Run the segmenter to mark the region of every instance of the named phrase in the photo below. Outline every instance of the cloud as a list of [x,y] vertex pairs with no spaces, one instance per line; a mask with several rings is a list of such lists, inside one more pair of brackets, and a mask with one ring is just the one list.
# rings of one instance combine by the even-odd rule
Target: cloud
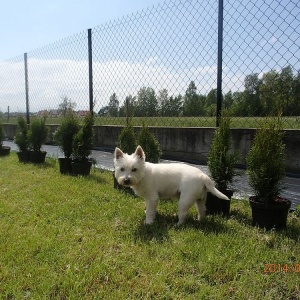
[[[135,96],[141,87],[151,87],[157,92],[165,87],[168,91],[169,96],[173,95],[184,94],[191,80],[195,81],[197,87],[198,93],[207,94],[212,88],[216,88],[216,75],[217,69],[215,65],[211,66],[176,68],[176,66],[158,64],[158,57],[151,57],[144,61],[139,62],[121,61],[123,60],[93,61],[93,86],[96,111],[107,104],[111,95],[116,93],[121,104],[129,94]],[[57,109],[63,97],[66,96],[73,101],[77,103],[76,109],[89,109],[89,99],[88,62],[84,60],[76,60],[58,59],[46,60],[31,58],[28,63],[30,110],[33,112],[48,109]],[[0,110],[6,111],[7,106],[10,105],[10,111],[25,111],[25,91],[24,68],[23,62],[8,62],[0,65]],[[223,87],[226,85],[227,89],[237,89],[236,84],[241,78],[224,78]]]
[[277,38],[274,36],[272,36],[268,41],[268,43],[272,44],[272,45],[276,43],[277,42]]
[[152,65],[156,64],[159,58],[158,56],[153,56],[155,57],[149,57],[148,61],[147,59],[146,65]]

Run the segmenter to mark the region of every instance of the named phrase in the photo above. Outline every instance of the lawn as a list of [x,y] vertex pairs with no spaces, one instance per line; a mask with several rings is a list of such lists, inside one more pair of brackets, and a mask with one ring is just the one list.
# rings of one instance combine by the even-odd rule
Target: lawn
[[55,159],[48,159],[44,165],[21,164],[17,162],[17,157],[14,152],[8,157],[0,157],[0,299],[291,299],[300,299],[300,219],[291,213],[288,219],[288,229],[281,232],[266,232],[251,226],[251,213],[247,201],[232,200],[230,219],[208,216],[204,222],[199,224],[196,220],[196,211],[193,207],[186,225],[176,228],[176,201],[162,201],[159,205],[159,212],[154,225],[148,226],[144,225],[144,201],[114,189],[110,172],[95,169],[89,177],[73,177],[59,174],[58,163]]
[[[161,127],[216,127],[216,117],[132,117],[130,120],[134,126],[141,126],[144,124],[148,126]],[[255,128],[259,127],[262,117],[232,117],[231,128]],[[100,126],[113,126],[115,125],[122,126],[126,125],[127,120],[126,117],[95,117],[95,125]],[[300,117],[283,117],[283,127],[286,129],[300,129]],[[48,117],[46,121],[48,125],[49,124],[60,124],[63,118],[59,117]],[[2,118],[2,123],[11,123],[14,124],[18,121],[15,117],[11,117],[8,122],[7,119]]]

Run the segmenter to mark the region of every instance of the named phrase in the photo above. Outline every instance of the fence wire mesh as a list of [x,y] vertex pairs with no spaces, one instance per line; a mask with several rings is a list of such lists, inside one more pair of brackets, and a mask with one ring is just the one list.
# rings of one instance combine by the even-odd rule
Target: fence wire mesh
[[8,60],[0,63],[0,108],[1,120],[9,122],[9,117],[8,113],[9,111],[8,106],[15,112],[26,112],[25,89],[25,80],[24,59],[23,55]]
[[241,1],[237,4],[235,0],[224,1],[224,25],[223,76],[223,90],[225,105],[231,108],[235,116],[244,117],[254,117],[263,116],[281,111],[286,119],[287,126],[291,128],[300,128],[299,123],[300,119],[291,117],[299,116],[300,110],[300,73],[300,50],[299,46],[300,38],[300,10],[299,1]]
[[[134,125],[173,126],[215,126],[215,120],[217,101],[218,15],[219,1],[173,0],[92,28],[93,110],[96,117],[96,124],[124,125],[130,116]],[[300,128],[300,5],[298,1],[255,1],[225,0],[223,14],[223,45],[222,106],[232,110],[234,127],[256,127],[258,118],[281,110],[285,119],[285,128]],[[85,31],[28,53],[29,110],[31,116],[48,114],[48,122],[59,123],[66,108],[72,108],[81,116],[85,115],[90,108],[88,45],[88,32]],[[23,56],[0,63],[0,106],[2,120],[13,122],[15,116],[26,112],[24,68]]]

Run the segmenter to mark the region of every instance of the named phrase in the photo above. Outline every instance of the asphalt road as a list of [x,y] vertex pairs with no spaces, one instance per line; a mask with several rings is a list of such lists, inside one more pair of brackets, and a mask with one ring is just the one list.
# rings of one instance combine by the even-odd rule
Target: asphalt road
[[[286,177],[284,182],[286,189],[282,192],[282,196],[292,201],[292,209],[295,209],[296,205],[300,205],[300,178],[292,177]],[[234,191],[233,198],[246,199],[252,195],[251,190],[248,184],[247,179],[247,175],[245,174],[245,170],[238,170],[239,175],[235,177],[232,187]],[[100,169],[113,170],[113,153],[95,150],[93,150],[91,156],[92,158],[96,160],[96,167]],[[48,145],[44,145],[43,150],[47,151],[47,157],[52,157],[56,158],[62,156],[63,156],[61,150],[56,146]],[[4,141],[2,145],[10,146],[12,151],[17,151],[18,149],[16,145],[11,141]],[[196,165],[190,164],[202,170],[203,172],[208,173],[208,168],[204,165]],[[167,163],[171,161],[164,160],[163,162]]]

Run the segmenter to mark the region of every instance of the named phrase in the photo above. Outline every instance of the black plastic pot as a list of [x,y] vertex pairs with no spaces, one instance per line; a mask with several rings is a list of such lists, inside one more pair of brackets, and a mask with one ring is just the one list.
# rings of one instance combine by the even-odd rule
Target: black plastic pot
[[30,158],[30,156],[29,151],[24,151],[26,152],[21,151],[19,152],[17,152],[18,157],[19,161],[19,162],[24,163],[25,163],[29,162]]
[[29,157],[30,157],[29,161],[33,163],[43,163],[45,162],[45,158],[47,153],[46,151],[30,151],[29,153]]
[[254,196],[249,198],[249,202],[252,210],[252,225],[257,226],[261,228],[265,228],[266,230],[275,229],[279,230],[286,228],[287,220],[288,213],[291,206],[291,201],[287,199],[282,198],[278,198],[278,201],[274,201],[273,203],[269,203],[265,204],[258,201],[256,196]]
[[0,156],[6,156],[10,154],[10,152],[11,148],[8,146],[4,146],[0,147]]
[[90,175],[90,171],[92,166],[92,162],[88,161],[81,162],[77,161],[73,161],[72,163],[71,161],[71,174],[76,176],[80,175],[82,176],[86,176]]
[[71,166],[72,160],[69,158],[65,158],[66,157],[62,158],[59,158],[60,173],[63,174],[67,174],[71,173],[72,169],[72,164]]
[[[206,214],[209,215],[221,215],[225,217],[229,217],[231,201],[220,199],[209,192],[207,193],[206,206]],[[227,190],[223,191],[220,191],[224,194],[231,200],[232,194],[233,196],[233,191],[231,190]]]

